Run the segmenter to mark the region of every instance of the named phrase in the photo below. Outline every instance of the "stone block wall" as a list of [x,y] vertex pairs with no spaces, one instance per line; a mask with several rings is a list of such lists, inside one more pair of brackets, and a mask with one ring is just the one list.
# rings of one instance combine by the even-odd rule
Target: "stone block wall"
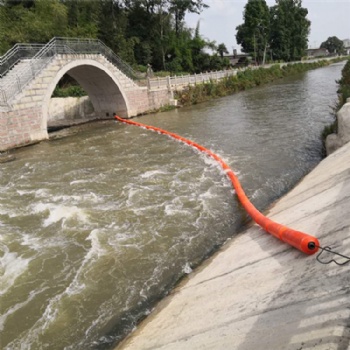
[[126,92],[129,104],[129,115],[130,117],[154,110],[156,110],[166,105],[169,105],[172,97],[172,94],[167,90],[148,91],[147,87],[140,90],[131,90]]
[[49,103],[48,122],[48,127],[55,124],[58,121],[66,120],[83,119],[92,119],[96,117],[93,106],[88,96],[84,96],[82,97],[77,97],[55,98],[51,98]]
[[150,110],[155,110],[167,105],[171,104],[173,100],[173,92],[166,89],[166,90],[149,91],[148,95],[149,103]]
[[41,106],[36,107],[29,107],[5,112],[0,112],[0,151],[2,151],[24,145],[30,144],[36,141],[48,138],[47,131],[42,129],[41,120]]

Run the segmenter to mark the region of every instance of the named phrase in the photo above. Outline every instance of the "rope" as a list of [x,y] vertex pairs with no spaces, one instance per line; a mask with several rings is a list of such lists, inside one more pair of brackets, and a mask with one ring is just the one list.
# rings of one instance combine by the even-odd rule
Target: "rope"
[[258,225],[270,234],[309,255],[316,253],[320,248],[321,250],[317,257],[317,261],[324,264],[334,262],[338,265],[343,265],[347,262],[341,264],[332,259],[330,262],[322,262],[319,258],[323,251],[328,251],[329,252],[350,260],[350,258],[333,251],[328,247],[323,248],[320,246],[317,238],[303,232],[298,231],[282,225],[273,221],[265,216],[255,208],[246,195],[237,177],[227,164],[216,154],[202,146],[188,139],[182,137],[176,134],[162,129],[115,116],[115,119],[123,123],[133,125],[160,133],[171,137],[195,148],[208,155],[219,163],[222,168],[225,172],[227,176],[231,181],[240,202],[247,212]]
[[[324,247],[319,247],[321,246],[317,247],[322,250],[320,252],[316,257],[317,261],[322,264],[329,264],[333,262],[338,265],[341,266],[342,266],[350,262],[350,257],[344,255],[334,251],[332,251],[331,247],[328,246]],[[339,262],[335,260],[332,258],[331,259],[327,261],[319,259],[324,252],[327,252],[341,257],[342,258],[346,260],[342,262]]]

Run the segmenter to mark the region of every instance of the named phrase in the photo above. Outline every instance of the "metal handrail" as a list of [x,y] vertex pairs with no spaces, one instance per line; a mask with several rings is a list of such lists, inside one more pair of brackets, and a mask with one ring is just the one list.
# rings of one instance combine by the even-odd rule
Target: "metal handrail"
[[132,67],[125,62],[99,39],[89,39],[69,38],[59,37],[54,40],[61,43],[67,47],[72,49],[78,54],[101,54],[103,55],[120,70],[131,79],[136,80],[144,79],[145,76],[133,70]]
[[[56,37],[49,41],[46,45],[38,44],[17,44],[3,56],[0,59],[0,105],[7,105],[12,98],[22,90],[25,85],[29,83],[37,74],[41,72],[54,57],[59,54],[68,54],[72,55],[87,54],[101,54],[110,62],[118,68],[122,72],[132,80],[140,80],[146,78],[142,75],[137,73],[126,63],[100,40],[95,39],[60,38]],[[21,67],[18,68],[20,74],[16,74],[7,81],[4,78],[14,66],[25,58],[30,60]]]
[[5,55],[0,57],[0,78],[6,75],[8,71],[12,69],[12,67],[16,65],[20,60],[32,58],[38,52],[46,45],[42,44],[26,44],[18,43],[8,51],[7,51]]

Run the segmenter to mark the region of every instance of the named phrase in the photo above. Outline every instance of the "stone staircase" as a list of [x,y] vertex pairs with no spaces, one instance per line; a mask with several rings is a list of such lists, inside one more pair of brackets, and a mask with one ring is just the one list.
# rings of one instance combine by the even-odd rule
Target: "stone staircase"
[[29,59],[25,59],[20,61],[15,65],[1,78],[0,83],[0,106],[5,106],[13,101],[16,97],[25,87],[33,78],[41,65],[40,59],[38,60]]

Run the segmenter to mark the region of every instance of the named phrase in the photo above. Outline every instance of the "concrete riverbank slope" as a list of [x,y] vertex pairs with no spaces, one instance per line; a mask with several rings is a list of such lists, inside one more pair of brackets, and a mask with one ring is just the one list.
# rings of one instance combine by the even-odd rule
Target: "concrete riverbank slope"
[[[345,350],[350,348],[350,263],[341,267],[335,264],[323,265],[316,261],[316,256],[307,256],[270,235],[255,225],[225,244],[222,250],[186,279],[173,293],[162,301],[151,315],[116,349],[131,350],[189,350],[218,349],[253,350],[258,349],[281,350],[332,349]],[[350,256],[350,143],[347,143],[324,160],[291,191],[270,209],[268,216],[273,220],[318,237],[322,246],[330,246],[342,254]],[[345,260],[324,252],[320,259],[327,261],[333,258],[341,262]]]

